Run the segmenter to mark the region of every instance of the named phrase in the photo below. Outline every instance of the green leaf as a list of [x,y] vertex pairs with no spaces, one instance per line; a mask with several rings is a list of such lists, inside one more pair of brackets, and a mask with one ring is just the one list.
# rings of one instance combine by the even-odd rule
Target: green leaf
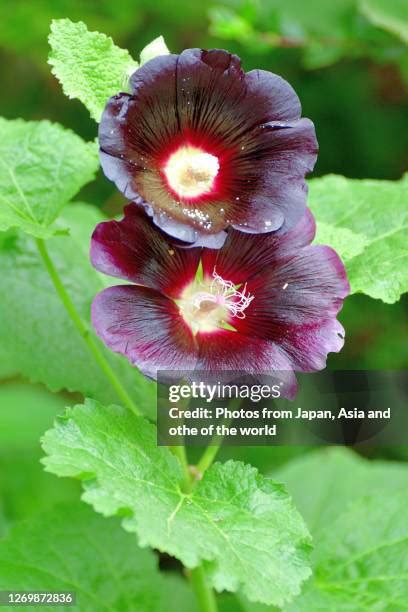
[[408,599],[408,522],[406,518],[408,495],[407,490],[389,497],[379,494],[370,496],[355,502],[320,533],[314,557],[314,579],[307,584],[301,597],[288,609],[293,611],[328,610],[344,611],[355,610],[370,612],[374,609],[391,610],[405,610]]
[[406,0],[361,0],[359,5],[362,13],[372,24],[381,28],[400,38],[404,43],[408,44],[408,16]]
[[7,120],[0,117],[0,230],[17,227],[28,233],[40,238],[47,238],[56,232],[52,225],[62,209],[69,201],[85,184],[93,179],[98,168],[98,158],[95,143],[85,143],[80,137],[56,124],[52,124],[47,121],[33,122],[26,122],[22,120]]
[[[17,454],[28,449],[39,448],[39,438],[51,425],[57,413],[62,411],[66,406],[68,398],[49,393],[44,387],[33,385],[17,380],[10,380],[1,382],[0,389],[0,457],[2,451],[13,451]],[[31,427],[24,427],[29,420]]]
[[102,112],[109,98],[121,91],[126,91],[129,77],[137,67],[137,63],[133,60],[127,51],[115,46],[111,38],[98,32],[90,32],[83,22],[74,23],[68,19],[52,20],[49,42],[52,49],[49,58],[53,73],[61,83],[65,94],[71,98],[78,98],[86,107],[92,116],[98,123]]
[[140,54],[140,65],[142,65],[148,61],[158,56],[166,55],[170,53],[169,49],[168,49],[163,36],[159,36],[150,43],[144,47]]
[[[408,291],[408,244],[406,238],[408,226],[408,175],[397,181],[365,180],[354,180],[339,176],[331,175],[310,181],[310,207],[316,218],[318,226],[322,223],[331,226],[332,235],[336,227],[339,231],[339,236],[334,238],[333,245],[346,261],[346,266],[353,293],[361,292],[389,303],[397,301],[403,292]],[[354,242],[348,245],[347,236]],[[319,237],[324,239],[324,230]]]
[[340,253],[344,262],[362,253],[365,247],[368,243],[368,239],[364,235],[358,234],[346,228],[337,227],[333,225],[322,222],[318,222],[316,232],[315,243],[329,245],[339,253]]
[[292,496],[296,505],[301,512],[313,534],[321,528],[331,524],[338,514],[346,509],[348,505],[360,497],[372,494],[382,494],[390,497],[403,488],[408,490],[408,466],[403,464],[379,461],[369,461],[344,448],[330,448],[312,452],[303,457],[293,460],[273,475],[280,482],[284,482]]
[[77,483],[61,479],[57,481],[53,476],[44,472],[40,464],[41,450],[39,439],[52,424],[57,413],[62,411],[68,399],[51,393],[44,388],[14,380],[5,382],[0,385],[0,533],[2,528],[1,509],[3,507],[3,526],[49,508],[57,502],[78,499]]
[[406,519],[406,509],[408,502],[408,469],[406,465],[368,461],[344,449],[326,449],[297,460],[277,473],[276,477],[287,485],[313,533],[315,548],[312,556],[314,568],[313,578],[306,584],[302,593],[286,610],[334,610],[339,612],[349,610],[370,611],[374,609],[391,610],[403,609],[408,599],[408,523]]
[[105,519],[96,515],[81,503],[59,506],[35,519],[16,525],[0,544],[0,589],[44,591],[74,591],[76,595],[76,607],[81,610],[98,611],[109,610],[159,612],[163,610],[177,610],[170,596],[171,589],[176,586],[179,602],[187,603],[190,598],[186,585],[172,577],[168,579],[158,571],[156,558],[152,551],[138,549],[135,538],[125,533],[115,519]]
[[203,561],[210,578],[216,589],[234,591],[240,587],[249,599],[280,605],[298,593],[302,582],[309,576],[308,553],[310,548],[308,532],[282,486],[260,475],[255,468],[239,462],[215,463],[205,474],[191,494],[185,494],[180,490],[181,467],[174,455],[166,448],[157,446],[157,433],[154,426],[118,407],[105,407],[93,401],[87,401],[85,405],[70,409],[44,437],[43,446],[48,456],[44,460],[46,469],[58,475],[82,478],[84,488],[83,499],[104,515],[122,514],[125,529],[138,534],[140,545],[153,547],[177,557],[186,567],[193,568]]
[[[45,269],[34,240],[21,234],[11,234],[0,244],[0,290],[2,297],[0,301],[0,332],[1,358],[11,369],[36,382],[41,382],[53,391],[65,389],[93,397],[105,402],[118,401],[116,394],[91,355],[83,339],[66,312]],[[47,244],[50,255],[73,302],[84,321],[89,321],[91,302],[98,291],[118,281],[95,272],[89,261],[89,249],[90,237],[95,225],[103,219],[101,213],[91,206],[75,204],[65,209],[55,227],[70,227],[71,234],[50,238]],[[112,353],[100,343],[101,348],[116,374],[141,411],[153,416],[155,409],[155,385],[144,377],[122,357]],[[0,372],[4,368],[0,362]]]

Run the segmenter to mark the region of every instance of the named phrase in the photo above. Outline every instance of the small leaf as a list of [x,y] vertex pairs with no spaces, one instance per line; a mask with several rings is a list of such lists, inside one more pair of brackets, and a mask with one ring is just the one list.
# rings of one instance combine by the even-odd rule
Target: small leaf
[[73,196],[87,183],[93,179],[98,168],[97,150],[94,143],[85,143],[80,137],[56,124],[52,124],[47,121],[33,122],[26,122],[22,120],[7,120],[0,117],[0,231],[15,227],[40,238],[47,238],[55,233],[55,228],[51,227],[60,212]]
[[[36,382],[41,382],[53,391],[66,389],[109,402],[118,400],[116,393],[111,386],[91,355],[82,337],[66,312],[47,273],[34,240],[28,236],[16,232],[7,234],[0,244],[0,267],[2,271],[0,278],[0,372],[9,371],[20,374]],[[71,234],[50,238],[47,243],[48,251],[70,296],[83,320],[89,323],[91,302],[97,292],[117,281],[96,272],[89,262],[89,246],[91,234],[96,224],[104,219],[100,211],[89,205],[73,204],[64,210],[55,227],[69,227]],[[155,385],[141,374],[122,357],[112,353],[95,337],[89,324],[90,332],[118,377],[139,408],[153,417],[155,407]]]
[[99,517],[81,503],[61,505],[35,519],[17,524],[0,544],[0,590],[60,591],[72,591],[76,593],[76,607],[80,610],[110,611],[115,610],[160,612],[165,609],[175,611],[170,595],[172,588],[177,587],[178,601],[184,604],[190,601],[187,585],[172,577],[169,579],[158,571],[156,558],[152,551],[138,549],[136,540],[121,529],[117,520]]
[[82,474],[93,475],[92,481],[85,480],[83,499],[106,516],[127,512],[122,524],[127,530],[138,534],[140,545],[153,547],[177,557],[185,566],[192,568],[203,562],[215,589],[235,591],[240,587],[249,599],[280,605],[298,593],[302,582],[309,576],[308,557],[310,546],[308,533],[302,520],[282,486],[258,474],[256,468],[231,460],[224,464],[213,464],[190,495],[180,491],[181,467],[174,455],[165,447],[157,447],[157,430],[144,419],[115,406],[105,407],[92,400],[83,405],[67,411],[67,420],[58,423],[44,437],[43,446],[48,456],[44,460],[46,469],[58,475],[81,478]]
[[[330,175],[310,181],[310,207],[316,218],[318,228],[321,223],[331,227],[330,231],[333,237],[333,246],[346,261],[346,266],[353,293],[361,292],[389,303],[397,301],[403,292],[408,291],[408,244],[406,238],[408,227],[408,174],[399,181],[361,180],[348,179],[341,176]],[[318,239],[324,241],[324,227]],[[339,229],[339,236],[334,235],[334,229]],[[347,237],[353,242],[350,246],[347,241]]]
[[159,36],[150,43],[144,47],[140,54],[140,65],[142,65],[148,61],[158,56],[166,55],[170,53],[164,40],[163,36]]
[[52,20],[49,42],[52,50],[49,56],[49,62],[52,67],[52,71],[61,83],[65,94],[71,98],[78,98],[88,109],[92,117],[98,122],[109,98],[119,92],[127,90],[129,76],[137,69],[137,64],[127,51],[115,46],[111,38],[98,32],[90,32],[83,22],[74,23],[67,19]]

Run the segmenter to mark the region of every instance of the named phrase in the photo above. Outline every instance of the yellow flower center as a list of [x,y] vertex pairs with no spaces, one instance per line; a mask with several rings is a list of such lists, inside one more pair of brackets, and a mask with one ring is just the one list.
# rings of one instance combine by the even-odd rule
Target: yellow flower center
[[189,145],[181,147],[170,156],[163,170],[170,187],[180,198],[196,198],[211,191],[214,185],[214,182],[219,170],[219,161],[217,157],[195,147]]

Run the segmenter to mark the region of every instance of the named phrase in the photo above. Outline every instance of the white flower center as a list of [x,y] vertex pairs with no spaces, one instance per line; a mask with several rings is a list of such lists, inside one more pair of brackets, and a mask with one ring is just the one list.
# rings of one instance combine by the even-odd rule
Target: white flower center
[[183,317],[194,333],[201,332],[211,332],[221,328],[233,328],[233,318],[245,319],[244,312],[255,297],[246,293],[246,285],[240,290],[230,281],[226,281],[213,270],[212,278],[198,284],[194,281],[184,292],[179,303],[180,311]]
[[171,155],[163,169],[166,178],[171,189],[181,198],[196,198],[206,193],[210,192],[213,187],[215,179],[219,170],[219,161],[217,157],[197,148],[189,145],[181,147]]

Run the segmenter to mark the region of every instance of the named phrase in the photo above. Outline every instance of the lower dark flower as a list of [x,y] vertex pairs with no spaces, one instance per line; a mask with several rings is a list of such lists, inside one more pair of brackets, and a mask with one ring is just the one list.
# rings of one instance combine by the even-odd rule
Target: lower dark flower
[[335,252],[327,246],[311,246],[315,231],[314,220],[309,210],[295,228],[286,233],[261,234],[254,237],[231,229],[223,247],[218,250],[203,248],[180,249],[174,246],[134,204],[125,208],[125,216],[122,220],[99,223],[94,232],[91,245],[91,261],[100,272],[135,283],[107,288],[95,297],[92,307],[92,321],[97,333],[109,348],[124,355],[147,375],[155,379],[158,370],[226,370],[265,373],[276,371],[311,371],[324,369],[328,353],[342,349],[345,332],[336,317],[349,290],[344,266]]

